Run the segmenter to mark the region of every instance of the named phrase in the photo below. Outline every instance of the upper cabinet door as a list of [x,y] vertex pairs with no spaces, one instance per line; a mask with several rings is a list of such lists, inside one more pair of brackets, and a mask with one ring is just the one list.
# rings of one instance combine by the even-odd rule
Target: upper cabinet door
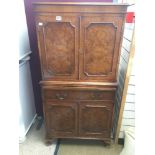
[[81,17],[81,21],[80,44],[80,79],[82,80],[86,80],[109,81],[116,81],[117,68],[119,55],[119,49],[121,38],[121,34],[123,19],[123,15],[122,17],[117,15],[104,15],[96,16],[98,15],[94,16],[89,16]]
[[78,76],[78,50],[78,17],[74,16],[68,16],[62,15],[62,16],[58,14],[59,15],[40,15],[36,17],[36,21],[38,37],[38,43],[39,47],[40,57],[42,72],[43,79],[55,79],[59,80],[59,79],[63,80],[68,79],[76,79]]

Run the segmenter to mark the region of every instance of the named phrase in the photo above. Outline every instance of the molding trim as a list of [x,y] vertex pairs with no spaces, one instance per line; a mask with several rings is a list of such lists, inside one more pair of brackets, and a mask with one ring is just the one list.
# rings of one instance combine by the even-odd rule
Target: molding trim
[[19,58],[19,62],[20,61],[27,57],[28,56],[32,53],[32,51],[28,51],[28,52],[24,54],[24,55]]

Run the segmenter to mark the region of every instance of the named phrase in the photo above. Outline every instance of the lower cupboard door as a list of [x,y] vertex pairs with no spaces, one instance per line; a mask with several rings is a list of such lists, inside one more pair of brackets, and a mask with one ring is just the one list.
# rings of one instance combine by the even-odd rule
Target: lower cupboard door
[[47,108],[45,113],[46,125],[47,132],[49,136],[54,137],[69,137],[76,136],[77,134],[77,105],[76,103],[68,102],[57,102],[59,103],[52,102],[45,108]]
[[100,138],[102,139],[106,138],[110,138],[111,134],[111,130],[112,112],[112,102],[108,101],[88,101],[86,102],[80,102],[79,111],[79,136],[81,137],[85,137]]

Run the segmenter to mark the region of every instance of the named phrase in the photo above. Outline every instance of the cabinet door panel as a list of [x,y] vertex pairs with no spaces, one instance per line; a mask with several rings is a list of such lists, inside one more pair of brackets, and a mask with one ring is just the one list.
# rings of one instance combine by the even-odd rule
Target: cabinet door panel
[[72,79],[70,78],[75,79],[78,77],[78,69],[77,71],[78,65],[77,66],[78,60],[78,55],[77,51],[78,47],[78,18],[74,16],[38,16],[36,21],[38,33],[38,40],[40,51],[40,57],[41,61],[43,78],[46,79]]
[[77,132],[77,107],[76,103],[68,102],[50,102],[48,106],[47,106],[45,111],[46,118],[45,116],[46,120],[47,133],[53,137],[57,137],[72,136],[76,136]]
[[115,81],[116,79],[117,64],[118,62],[119,48],[121,38],[120,31],[121,33],[122,23],[122,18],[118,17],[109,17],[105,15],[101,16],[87,17],[82,17],[81,22],[81,42],[80,46],[81,50],[80,59],[80,79],[93,80],[111,81]]
[[96,101],[96,102],[91,101],[87,102],[89,101],[85,102],[80,102],[79,115],[79,132],[80,136],[92,137],[101,138],[110,138],[111,130],[112,112],[112,102],[108,101]]

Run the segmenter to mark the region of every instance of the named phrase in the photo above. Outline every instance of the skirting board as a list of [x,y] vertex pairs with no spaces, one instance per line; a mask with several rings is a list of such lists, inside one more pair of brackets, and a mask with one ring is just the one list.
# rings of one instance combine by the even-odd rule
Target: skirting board
[[30,124],[25,133],[25,136],[21,137],[19,137],[19,143],[23,143],[26,139],[26,135],[33,123],[34,123],[37,116],[37,115],[36,113]]

